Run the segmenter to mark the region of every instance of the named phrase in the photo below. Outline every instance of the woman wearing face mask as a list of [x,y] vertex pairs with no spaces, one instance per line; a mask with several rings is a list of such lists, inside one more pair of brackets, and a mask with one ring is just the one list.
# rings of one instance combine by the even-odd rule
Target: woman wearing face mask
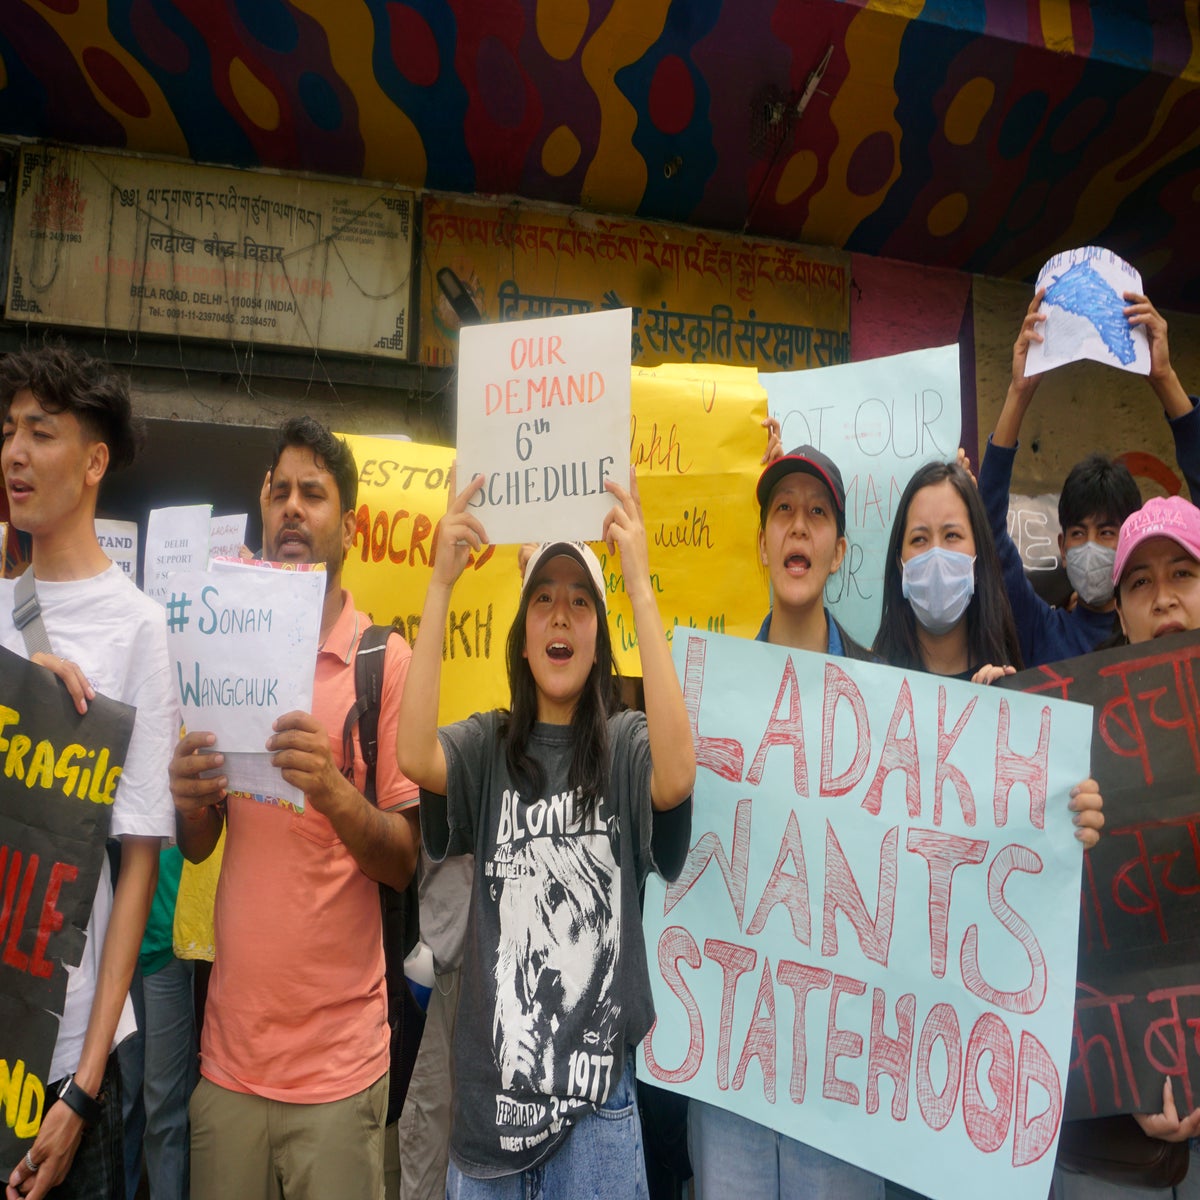
[[984,683],[1022,667],[1019,645],[986,515],[970,474],[958,463],[931,462],[913,475],[900,500],[889,540],[880,627],[874,643],[874,651],[889,665]]

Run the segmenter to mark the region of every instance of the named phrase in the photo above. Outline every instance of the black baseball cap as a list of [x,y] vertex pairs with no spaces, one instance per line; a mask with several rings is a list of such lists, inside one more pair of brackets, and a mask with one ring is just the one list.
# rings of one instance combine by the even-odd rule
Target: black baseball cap
[[799,472],[814,476],[827,486],[835,502],[837,530],[840,537],[845,534],[845,490],[840,471],[831,459],[810,445],[802,445],[770,463],[761,474],[756,489],[760,512],[764,512],[774,487],[788,474]]

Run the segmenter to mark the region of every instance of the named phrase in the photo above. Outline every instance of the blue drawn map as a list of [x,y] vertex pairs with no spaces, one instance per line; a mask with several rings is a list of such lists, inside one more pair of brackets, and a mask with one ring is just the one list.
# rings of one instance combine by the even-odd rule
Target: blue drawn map
[[1074,264],[1050,284],[1045,293],[1045,303],[1086,319],[1096,330],[1106,347],[1121,364],[1128,365],[1135,361],[1136,352],[1128,320],[1123,311],[1124,301],[1111,284],[1085,260]]

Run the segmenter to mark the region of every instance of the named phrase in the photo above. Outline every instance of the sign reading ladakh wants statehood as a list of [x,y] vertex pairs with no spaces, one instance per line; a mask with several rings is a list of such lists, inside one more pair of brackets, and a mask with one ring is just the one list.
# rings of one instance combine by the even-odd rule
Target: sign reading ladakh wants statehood
[[675,637],[673,652],[689,712],[698,759],[691,850],[674,884],[653,876],[646,886],[644,921],[657,1021],[638,1052],[640,1077],[731,1110],[940,1200],[1047,1195],[1063,1110],[1071,1036],[1082,851],[1067,806],[1070,788],[1088,775],[1091,708],[697,631]]

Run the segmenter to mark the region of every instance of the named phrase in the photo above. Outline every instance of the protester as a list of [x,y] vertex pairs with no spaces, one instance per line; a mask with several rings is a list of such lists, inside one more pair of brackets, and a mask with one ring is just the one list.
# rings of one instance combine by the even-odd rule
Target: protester
[[511,705],[438,730],[442,637],[454,584],[487,535],[467,506],[484,481],[479,475],[451,501],[442,527],[402,710],[397,751],[401,767],[422,786],[422,832],[431,858],[474,851],[476,867],[455,1031],[455,1097],[446,1197],[518,1197],[536,1183],[542,1195],[645,1197],[646,1187],[631,1054],[652,1023],[653,1011],[637,889],[651,868],[673,878],[682,866],[688,845],[695,762],[687,715],[654,599],[637,487],[605,483],[618,502],[605,516],[602,535],[621,563],[641,649],[647,712],[617,712],[617,679],[605,613],[605,589],[597,559],[583,543],[548,543],[530,558],[507,646]]
[[[773,604],[758,633],[757,640],[801,650],[870,661],[875,657],[852,639],[823,605],[823,592],[829,576],[840,569],[846,552],[844,484],[838,467],[826,456],[807,444],[773,460],[762,473],[755,490],[760,512],[758,547],[770,581]],[[811,1200],[882,1200],[885,1185],[880,1177],[724,1108],[692,1098],[689,1107],[689,1150],[698,1200],[720,1200],[735,1195],[771,1200],[803,1196]]]
[[[1118,618],[1128,642],[1135,644],[1200,627],[1200,510],[1183,498],[1152,499],[1123,523],[1117,540],[1112,574]],[[1197,1200],[1200,1196],[1200,1157],[1193,1142],[1190,1169],[1184,1181],[1171,1189],[1122,1186],[1057,1167],[1054,1181],[1054,1200]],[[1155,1114],[1132,1114],[1145,1134],[1175,1143],[1200,1136],[1200,1107],[1184,1115],[1179,1114],[1169,1078],[1163,1084],[1163,1109]]]
[[958,463],[930,462],[919,468],[908,482],[896,508],[886,554],[880,624],[873,650],[889,665],[984,683],[1021,667],[1021,656],[1011,610],[1003,586],[1000,566],[979,495],[967,470]]
[[[880,625],[873,649],[889,665],[987,685],[1021,667],[1021,653],[995,547],[981,500],[964,458],[956,462],[930,462],[916,470],[898,502],[887,549]],[[1095,781],[1087,778],[1073,788],[1069,802],[1078,839],[1088,848],[1096,843],[1103,823],[1102,799]],[[886,1191],[888,1200],[921,1200],[919,1194],[889,1180]]]
[[3,443],[0,458],[12,524],[32,537],[32,578],[51,652],[30,653],[13,617],[15,582],[0,580],[0,645],[53,671],[63,682],[80,713],[99,694],[136,708],[132,736],[113,804],[109,834],[121,842],[121,868],[114,889],[107,869],[101,874],[79,965],[68,969],[67,995],[53,1054],[40,1129],[28,1153],[8,1173],[8,1197],[101,1199],[124,1196],[120,1080],[114,1049],[135,1027],[129,991],[155,886],[161,840],[173,833],[173,819],[162,777],[179,729],[178,707],[170,677],[163,610],[141,594],[99,547],[94,526],[99,489],[106,475],[131,463],[137,449],[136,429],[126,384],[96,359],[76,357],[60,345],[8,354],[0,363],[0,404],[3,408]]
[[[1042,376],[1024,374],[1030,344],[1045,340],[1039,328],[1047,317],[1038,310],[1045,293],[1040,288],[1030,304],[1013,349],[1012,376],[1003,407],[987,446],[979,474],[979,487],[995,542],[1016,624],[1022,658],[1028,668],[1090,652],[1114,633],[1111,569],[1120,524],[1141,505],[1140,491],[1125,466],[1096,453],[1073,466],[1062,487],[1059,503],[1059,553],[1079,601],[1071,608],[1053,608],[1038,596],[1025,575],[1019,551],[1009,535],[1007,525],[1010,484],[1021,425]],[[1192,496],[1200,496],[1200,410],[1184,390],[1170,362],[1166,322],[1144,294],[1127,292],[1125,314],[1131,327],[1141,326],[1147,333],[1151,364],[1148,382],[1162,406],[1175,440],[1177,461]]]
[[[222,757],[211,733],[191,732],[180,743],[170,767],[181,849],[194,862],[210,854],[226,821],[229,827],[215,905],[216,956],[202,1034],[202,1077],[192,1101],[192,1200],[354,1197],[382,1198],[389,1045],[378,880],[403,890],[412,875],[419,846],[415,785],[402,776],[391,753],[379,756],[375,806],[362,795],[367,773],[355,735],[352,764],[345,762],[340,732],[355,699],[354,664],[360,637],[371,622],[341,586],[342,567],[355,530],[358,471],[348,446],[310,418],[293,418],[280,426],[264,528],[264,554],[276,562],[323,563],[327,574],[311,714],[294,711],[278,718],[266,747],[286,781],[304,792],[306,805],[300,814],[228,793]],[[410,651],[400,638],[387,640],[379,733],[380,745],[393,745]]]

